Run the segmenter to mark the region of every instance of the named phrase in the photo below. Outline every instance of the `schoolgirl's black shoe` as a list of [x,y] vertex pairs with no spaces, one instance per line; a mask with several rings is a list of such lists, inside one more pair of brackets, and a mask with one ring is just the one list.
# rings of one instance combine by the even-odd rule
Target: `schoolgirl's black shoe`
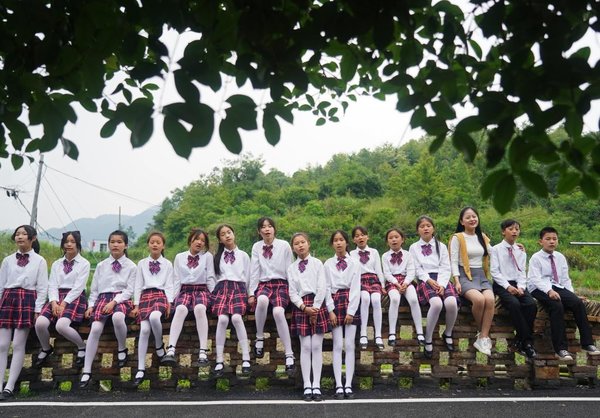
[[242,366],[241,368],[242,374],[247,375],[251,373],[251,365],[249,360],[243,360],[242,362]]
[[344,398],[347,399],[352,399],[354,398],[354,394],[351,387],[345,387],[344,390]]
[[[117,366],[118,368],[122,368],[125,367],[126,364],[128,359],[128,348],[123,349],[125,350],[120,350],[118,351],[117,362]],[[125,355],[122,358],[121,354]]]
[[137,387],[144,381],[145,377],[145,370],[138,370],[138,371],[135,376],[133,384],[135,388],[136,387]]
[[47,350],[41,349],[38,355],[34,364],[34,368],[39,368],[43,366],[51,355],[53,354],[54,350],[52,346]]
[[286,355],[286,360],[285,371],[288,376],[293,376],[294,372],[295,374],[295,369],[294,356],[292,355],[288,355],[287,357]]
[[304,390],[303,394],[302,399],[307,402],[311,401],[313,399],[313,395],[312,388],[308,387],[307,386]]
[[338,387],[337,386],[334,394],[334,398],[337,400],[338,400],[344,399],[345,394],[344,392],[344,388],[341,386]]
[[445,344],[448,351],[451,352],[455,351],[455,347],[453,341],[453,339],[451,335],[446,335],[445,333],[441,335],[443,339]]
[[200,349],[199,352],[199,356],[198,361],[197,363],[198,367],[206,367],[209,363],[209,362],[206,349]]
[[8,389],[4,389],[0,395],[0,401],[9,401],[14,399],[15,397],[14,392]]
[[[431,359],[433,356],[433,343],[431,342],[425,342],[423,354],[426,359]],[[431,347],[430,351],[429,349],[428,351],[428,347]]]
[[264,356],[264,338],[257,338],[255,344],[254,349],[254,353],[256,358],[263,358]]
[[[87,388],[91,380],[91,373],[85,372],[83,372],[79,383],[79,388],[81,389],[83,389]],[[86,378],[87,376],[87,380]]]
[[213,369],[213,373],[214,377],[222,377],[224,373],[224,363],[222,362],[218,362],[215,364],[215,368]]
[[318,402],[322,401],[322,394],[320,388],[313,388],[312,391],[312,400],[316,402]]
[[[85,355],[86,349],[84,348],[82,349],[78,349],[74,364],[76,368],[80,368],[79,369],[83,367],[85,362]],[[83,353],[82,357],[81,355],[80,357],[80,353]]]

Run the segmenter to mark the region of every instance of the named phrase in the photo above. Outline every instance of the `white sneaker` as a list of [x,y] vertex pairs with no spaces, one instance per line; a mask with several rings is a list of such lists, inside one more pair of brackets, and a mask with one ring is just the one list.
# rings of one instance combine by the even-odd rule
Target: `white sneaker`
[[588,345],[582,347],[584,351],[585,351],[590,355],[600,355],[600,350],[594,345]]
[[[488,338],[485,337],[481,338],[477,338],[473,345],[478,351],[488,356],[492,355],[491,354],[491,349],[490,351],[491,344],[491,340]],[[485,341],[489,339],[489,342]]]
[[568,361],[572,361],[573,359],[572,355],[566,350],[559,350],[555,355],[559,360]]

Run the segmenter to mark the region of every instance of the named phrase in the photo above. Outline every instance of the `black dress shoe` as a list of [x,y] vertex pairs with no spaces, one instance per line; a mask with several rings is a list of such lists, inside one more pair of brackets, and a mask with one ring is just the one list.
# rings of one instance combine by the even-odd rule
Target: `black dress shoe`
[[246,360],[243,360],[241,370],[244,375],[250,374],[251,370],[251,366],[250,361]]
[[304,387],[304,392],[302,398],[305,401],[310,401],[314,398],[313,397],[312,389],[309,387],[305,388]]
[[312,399],[313,401],[318,402],[322,401],[322,394],[320,388],[313,388],[312,393],[313,391]]
[[[47,350],[45,350],[41,349],[35,362],[34,365],[35,368],[39,368],[43,366],[54,351],[53,347],[52,346]],[[38,357],[43,353],[46,355],[42,358]]]
[[[77,355],[75,359],[75,363],[74,363],[76,368],[81,368],[84,366],[85,360],[85,348],[83,349],[78,349],[78,351]],[[83,352],[84,354],[84,356],[79,356],[79,352],[80,353]]]
[[123,359],[119,359],[117,356],[117,364],[118,368],[122,368],[125,367],[128,359],[128,348],[123,349],[125,350],[121,350],[117,352],[120,354],[124,353],[125,355]]
[[224,366],[223,362],[218,362],[215,364],[215,368],[213,370],[213,375],[218,378],[218,377],[222,377],[224,373]]
[[[87,388],[91,380],[91,373],[87,373],[86,372],[82,373],[82,380],[80,380],[79,384],[79,388],[82,389],[83,389]],[[85,376],[89,376],[90,377],[86,380],[83,380],[84,375]]]
[[345,387],[344,390],[344,398],[347,399],[352,399],[354,398],[354,394],[351,387]]
[[[431,359],[433,356],[433,343],[431,342],[425,342],[424,350],[423,353],[425,358],[427,359]],[[431,350],[427,350],[427,346],[431,346]]]
[[[444,333],[442,336],[443,339],[445,344],[448,351],[451,352],[455,351],[455,349],[452,337],[451,335],[449,336]],[[448,342],[449,339],[452,342]]]
[[338,400],[344,399],[345,394],[344,393],[344,388],[340,386],[341,387],[336,387],[336,390],[334,394],[334,398]]
[[8,389],[3,389],[5,390],[1,393],[0,398],[1,401],[8,401],[14,399],[15,395],[14,395],[13,391],[12,391]]
[[[136,376],[133,383],[134,386],[137,387],[144,381],[145,377],[145,370],[138,370],[138,373],[137,371]],[[141,375],[138,374],[142,373],[141,374]]]
[[[254,349],[254,353],[256,358],[263,358],[264,356],[264,338],[257,338],[255,344]],[[256,344],[259,342],[261,342],[263,343],[263,347],[259,348]]]

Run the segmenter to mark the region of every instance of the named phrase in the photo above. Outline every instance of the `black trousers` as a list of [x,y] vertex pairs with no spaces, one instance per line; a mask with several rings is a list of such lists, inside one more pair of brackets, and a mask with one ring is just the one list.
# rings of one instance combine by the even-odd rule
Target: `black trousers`
[[552,289],[558,293],[561,299],[557,301],[552,299],[545,293],[536,288],[531,294],[542,304],[549,314],[553,346],[556,352],[560,350],[567,350],[568,346],[565,328],[564,311],[568,310],[572,312],[576,323],[580,333],[580,345],[584,346],[593,344],[591,328],[588,322],[586,309],[581,299],[572,292],[566,289],[553,286]]
[[[513,295],[501,286],[494,283],[493,288],[494,293],[499,297],[502,307],[508,311],[516,331],[516,340],[522,343],[532,343],[532,337],[533,327],[537,312],[537,306],[536,302],[526,289],[524,295],[519,297]],[[517,287],[516,281],[508,281],[512,286]]]

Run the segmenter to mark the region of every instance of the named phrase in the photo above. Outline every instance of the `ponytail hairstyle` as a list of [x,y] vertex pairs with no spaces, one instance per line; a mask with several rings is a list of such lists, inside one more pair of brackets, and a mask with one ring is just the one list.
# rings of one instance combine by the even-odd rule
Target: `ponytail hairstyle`
[[207,233],[203,230],[199,228],[192,228],[187,238],[187,243],[188,247],[190,246],[192,242],[196,240],[199,236],[203,235],[205,242],[205,252],[207,252],[209,248],[209,237]]
[[475,230],[478,240],[484,250],[483,257],[488,256],[488,252],[483,235],[481,228],[480,216],[476,209],[470,206],[467,206],[462,209],[459,215],[457,226],[455,231],[456,233],[465,231],[465,228],[461,221],[466,211],[471,210],[477,215],[478,220],[478,224]]
[[79,253],[81,253],[82,249],[81,238],[80,231],[68,231],[64,233],[63,233],[61,238],[60,247],[63,252],[63,256],[65,252],[64,247],[64,246],[70,234],[72,236],[76,244],[76,248],[77,248]]
[[437,256],[438,254],[438,261],[440,258],[439,242],[438,240],[435,233],[436,227],[434,222],[432,218],[426,215],[422,215],[417,219],[416,224],[416,230],[418,234],[418,231],[419,227],[422,222],[426,221],[430,223],[434,229],[433,237],[435,245]]
[[154,236],[160,237],[163,243],[163,250],[161,250],[161,254],[164,258],[164,247],[166,244],[166,240],[164,236],[161,232],[157,231],[152,231],[148,236],[147,240],[147,244],[149,244],[150,239]]
[[220,265],[221,258],[224,252],[225,248],[224,244],[220,240],[220,233],[223,228],[228,228],[234,233],[235,233],[234,229],[230,225],[226,224],[222,224],[217,227],[216,232],[216,237],[218,241],[218,246],[217,251],[214,258],[214,267],[215,273],[217,276],[221,274]]
[[[128,245],[128,236],[124,231],[120,230],[115,230],[109,234],[108,241],[110,242],[111,237],[114,236],[120,236],[123,240],[126,246],[127,247]],[[126,257],[128,256],[127,249],[127,248],[125,248],[124,253]]]
[[23,228],[27,234],[29,240],[32,241],[32,248],[35,252],[35,253],[39,254],[40,250],[40,245],[38,240],[37,239],[37,233],[36,229],[29,225],[21,225],[16,228],[11,237],[12,240],[15,241],[15,237],[17,232],[20,228]]
[[346,242],[346,251],[348,254],[349,250],[349,238],[348,234],[343,230],[339,229],[335,231],[334,231],[331,236],[330,239],[330,245],[333,245],[333,243],[335,235],[339,233],[343,237]]

